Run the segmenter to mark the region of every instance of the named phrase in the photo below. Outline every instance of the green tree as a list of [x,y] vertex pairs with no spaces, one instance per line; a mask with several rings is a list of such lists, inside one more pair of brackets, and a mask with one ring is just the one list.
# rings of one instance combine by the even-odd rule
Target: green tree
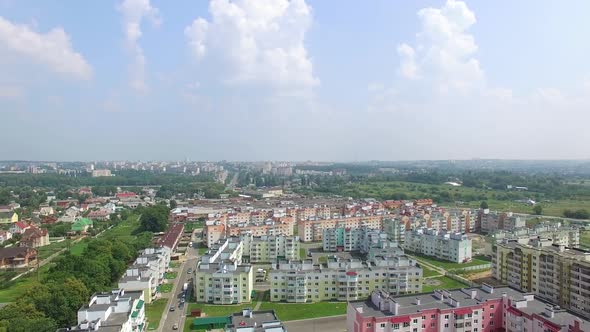
[[482,209],[488,209],[489,207],[487,201],[486,202],[485,200],[481,202],[480,207]]
[[170,200],[169,205],[170,205],[170,209],[175,209],[177,207],[177,203],[176,200]]
[[141,213],[140,224],[140,230],[144,231],[157,232],[161,232],[166,230],[168,225],[168,216],[169,212],[168,207],[162,204],[159,204],[142,209]]
[[542,210],[543,210],[541,205],[537,204],[531,209],[533,210],[533,214],[537,215],[541,215],[542,214]]

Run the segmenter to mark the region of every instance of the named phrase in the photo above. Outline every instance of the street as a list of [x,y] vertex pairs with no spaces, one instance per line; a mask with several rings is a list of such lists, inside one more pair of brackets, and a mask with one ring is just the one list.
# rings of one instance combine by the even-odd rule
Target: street
[[318,331],[325,332],[343,332],[347,330],[346,323],[346,315],[342,315],[338,316],[335,316],[301,320],[283,322],[289,332],[314,332]]
[[[177,269],[178,273],[166,308],[165,307],[158,331],[173,331],[174,324],[178,324],[178,330],[182,331],[184,327],[184,322],[186,318],[186,305],[179,307],[183,287],[184,283],[189,283],[189,295],[192,291],[192,283],[188,282],[193,276],[187,272],[190,267],[194,272],[198,257],[197,250],[188,246],[184,260]],[[192,241],[196,240],[194,231],[191,237]],[[170,307],[174,307],[175,311],[170,311]],[[188,294],[186,300],[187,302],[189,299]]]

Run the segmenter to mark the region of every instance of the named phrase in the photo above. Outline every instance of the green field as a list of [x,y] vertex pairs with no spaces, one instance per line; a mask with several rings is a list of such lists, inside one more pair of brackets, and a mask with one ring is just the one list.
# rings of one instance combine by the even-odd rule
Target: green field
[[157,329],[164,311],[167,305],[167,299],[159,299],[154,301],[150,304],[146,304],[145,312],[146,318],[148,321],[148,330],[152,330]]
[[[586,200],[557,200],[553,201],[540,203],[543,209],[542,211],[542,215],[550,216],[563,217],[563,211],[567,209],[574,210],[583,209],[590,210],[590,201]],[[490,209],[500,211],[508,211],[518,213],[532,214],[532,206],[525,204],[512,201],[501,201],[490,199],[487,202]],[[481,203],[477,201],[472,202],[466,202],[462,207],[478,208]]]
[[47,258],[53,254],[67,247],[68,245],[68,241],[67,239],[60,242],[56,242],[49,244],[49,245],[37,248],[38,252],[38,255],[41,260],[43,260]]
[[173,288],[173,284],[171,283],[167,283],[160,285],[159,289],[161,293],[169,293],[171,292]]
[[440,277],[428,279],[429,281],[432,280],[436,281],[440,284],[434,285],[428,285],[424,284],[422,288],[422,292],[425,293],[431,292],[435,289],[454,289],[458,288],[467,287],[468,285],[445,276]]
[[346,314],[347,302],[329,302],[307,303],[303,304],[299,303],[283,303],[263,302],[260,307],[260,310],[274,310],[280,320],[285,321],[313,318]]
[[[230,305],[212,305],[197,303],[189,303],[188,306],[188,311],[189,315],[192,309],[202,309],[202,315],[211,316],[228,316],[233,313],[238,312],[245,308],[253,308],[255,303],[248,304]],[[187,321],[189,318],[187,316]]]
[[306,251],[306,249],[305,248],[301,248],[299,249],[300,259],[305,259],[307,254]]
[[178,275],[178,273],[176,272],[166,272],[164,276],[165,279],[175,279]]
[[483,256],[477,256],[473,257],[472,261],[467,263],[456,263],[440,260],[432,257],[406,251],[406,253],[417,258],[418,259],[432,265],[440,267],[446,270],[461,269],[467,267],[480,265],[484,264],[488,264],[492,261],[488,258]]
[[441,276],[441,274],[425,266],[422,266],[423,272],[423,277],[430,277],[437,276]]
[[88,241],[89,240],[85,239],[73,245],[70,249],[70,253],[73,255],[79,256],[82,255],[82,254],[88,245]]

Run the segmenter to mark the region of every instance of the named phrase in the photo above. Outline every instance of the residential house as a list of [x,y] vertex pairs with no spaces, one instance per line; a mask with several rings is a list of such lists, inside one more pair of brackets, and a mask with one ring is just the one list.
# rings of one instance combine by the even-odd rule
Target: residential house
[[37,250],[33,248],[25,247],[10,247],[8,248],[0,248],[0,268],[18,268],[27,267],[31,264],[35,262],[37,258]]
[[9,231],[4,230],[0,230],[0,244],[1,244],[6,241],[12,238],[12,233]]
[[45,246],[50,244],[49,235],[47,229],[39,228],[32,226],[25,230],[22,234],[21,240],[19,241],[19,245],[27,247],[34,248]]
[[76,232],[83,233],[87,232],[88,229],[93,227],[93,221],[87,218],[81,218],[73,223],[71,229],[72,232]]
[[41,208],[40,206],[39,215],[42,216],[50,216],[56,213],[55,212],[53,208],[54,207],[48,206],[42,206]]
[[8,224],[17,222],[19,219],[19,217],[17,213],[13,211],[8,211],[10,212],[0,212],[0,224]]
[[87,216],[88,218],[99,221],[102,221],[110,219],[110,215],[109,211],[106,210],[101,208],[101,209],[90,211],[88,215]]
[[22,221],[16,221],[18,222],[14,222],[10,228],[10,232],[14,234],[21,234],[25,231],[31,227],[31,225],[26,223]]

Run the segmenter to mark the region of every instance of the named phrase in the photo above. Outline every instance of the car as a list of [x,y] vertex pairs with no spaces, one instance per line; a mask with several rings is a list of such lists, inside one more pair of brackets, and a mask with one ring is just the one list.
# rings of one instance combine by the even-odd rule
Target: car
[[175,307],[173,306],[171,306],[169,310],[170,311],[175,311]]
[[180,302],[182,305],[185,301],[184,297],[180,299]]
[[192,272],[192,268],[189,268],[187,271],[188,274],[191,274]]
[[172,330],[178,330],[179,326],[178,328],[178,323],[175,323],[172,328],[174,329]]

